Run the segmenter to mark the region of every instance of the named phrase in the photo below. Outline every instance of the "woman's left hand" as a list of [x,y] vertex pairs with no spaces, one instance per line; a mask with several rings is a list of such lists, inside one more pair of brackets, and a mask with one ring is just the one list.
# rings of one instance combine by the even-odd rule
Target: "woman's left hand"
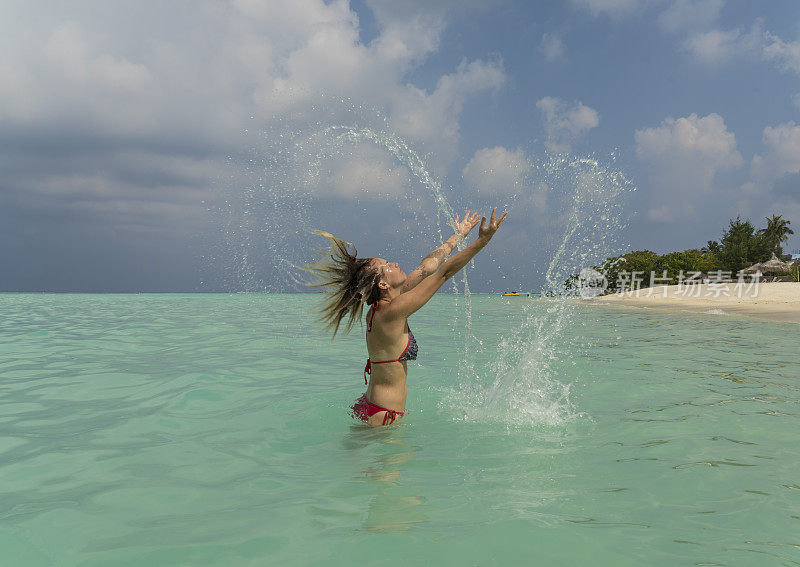
[[459,220],[459,216],[457,214],[455,221],[455,229],[457,234],[462,238],[466,237],[472,229],[480,223],[481,215],[477,214],[471,214],[471,211],[467,210],[464,216],[463,220]]

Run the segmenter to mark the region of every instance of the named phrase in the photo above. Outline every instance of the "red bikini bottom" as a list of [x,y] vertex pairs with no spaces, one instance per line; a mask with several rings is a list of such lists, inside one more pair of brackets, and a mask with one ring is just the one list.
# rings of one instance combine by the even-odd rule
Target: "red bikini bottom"
[[354,417],[368,423],[368,418],[379,412],[384,411],[386,412],[382,425],[385,425],[393,423],[397,417],[402,417],[405,413],[402,411],[398,411],[390,410],[374,404],[368,401],[365,393],[357,400],[351,408],[351,412]]

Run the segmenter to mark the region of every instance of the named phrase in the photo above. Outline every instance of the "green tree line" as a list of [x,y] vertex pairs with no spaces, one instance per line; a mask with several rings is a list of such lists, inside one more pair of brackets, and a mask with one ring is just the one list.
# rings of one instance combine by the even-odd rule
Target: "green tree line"
[[[769,260],[774,252],[780,258],[783,254],[782,246],[794,232],[790,227],[790,221],[778,215],[766,218],[766,227],[758,229],[748,220],[743,220],[739,217],[730,220],[719,241],[710,240],[701,249],[691,249],[660,255],[649,250],[634,251],[619,256],[608,258],[595,269],[604,274],[607,279],[610,291],[616,289],[621,273],[641,272],[642,277],[641,287],[650,286],[651,272],[657,279],[654,285],[675,285],[682,271],[685,277],[691,272],[701,272],[707,274],[720,271],[729,272],[735,278],[740,270],[757,263]],[[567,288],[572,290],[576,287],[578,276],[573,274],[566,282]]]

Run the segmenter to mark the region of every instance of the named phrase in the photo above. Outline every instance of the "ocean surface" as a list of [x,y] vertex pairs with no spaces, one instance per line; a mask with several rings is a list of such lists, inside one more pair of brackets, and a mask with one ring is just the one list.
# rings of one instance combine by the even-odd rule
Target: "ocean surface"
[[348,407],[364,390],[362,371],[366,356],[362,329],[333,342],[313,326],[315,295],[132,295],[0,294],[0,566],[221,566],[394,564],[452,566],[800,565],[800,326],[718,314],[673,313],[580,305],[537,298],[472,295],[471,308],[464,297],[440,294],[410,320],[420,347],[419,362],[409,364],[408,415],[393,427],[370,429],[348,417]]

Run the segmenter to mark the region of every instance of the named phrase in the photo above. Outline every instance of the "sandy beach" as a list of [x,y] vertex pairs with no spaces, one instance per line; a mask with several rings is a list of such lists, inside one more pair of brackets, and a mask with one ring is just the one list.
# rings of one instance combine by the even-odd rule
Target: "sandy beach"
[[739,286],[735,283],[723,284],[704,284],[692,286],[658,286],[631,292],[612,294],[587,300],[595,303],[631,307],[661,309],[716,314],[737,314],[778,321],[800,323],[800,283],[792,282],[773,282]]

